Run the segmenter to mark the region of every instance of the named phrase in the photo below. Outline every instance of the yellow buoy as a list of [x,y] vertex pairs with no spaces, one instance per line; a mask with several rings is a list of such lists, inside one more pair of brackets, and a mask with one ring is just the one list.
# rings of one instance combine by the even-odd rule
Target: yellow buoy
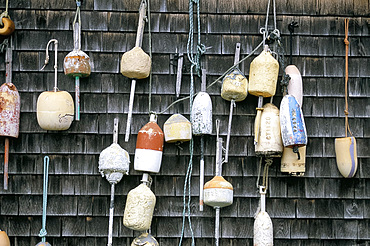
[[345,137],[343,138],[336,138],[335,141],[335,149],[337,166],[340,172],[344,177],[349,178],[353,177],[356,173],[358,164],[357,157],[357,152],[356,139],[353,137]]
[[190,121],[180,114],[174,114],[164,123],[163,130],[164,135],[165,139],[166,142],[170,143],[179,142],[177,141],[183,142],[190,141],[192,137],[192,127]]
[[285,172],[290,174],[293,176],[301,176],[304,174],[305,170],[306,150],[306,146],[305,146],[298,148],[300,159],[298,159],[297,153],[294,153],[292,148],[286,147],[284,147],[283,156],[282,154],[281,163],[281,172]]
[[248,81],[246,77],[241,73],[239,69],[234,69],[231,73],[227,74],[223,80],[223,82],[221,90],[221,97],[224,99],[229,101],[234,100],[237,102],[242,101],[247,97],[248,91]]
[[279,64],[277,60],[273,57],[269,51],[265,47],[264,51],[253,60],[250,65],[249,84],[248,92],[253,95],[258,96],[266,97],[270,97],[275,95],[278,76],[279,68]]

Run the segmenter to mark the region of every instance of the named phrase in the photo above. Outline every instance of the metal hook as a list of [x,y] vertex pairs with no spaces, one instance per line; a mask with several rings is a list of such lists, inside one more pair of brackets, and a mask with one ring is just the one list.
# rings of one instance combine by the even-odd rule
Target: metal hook
[[58,41],[56,39],[52,39],[47,43],[46,52],[46,57],[44,66],[40,69],[43,70],[49,62],[49,45],[53,42],[54,42],[55,58],[54,70],[55,74],[54,85],[54,92],[58,91],[57,84],[57,59]]

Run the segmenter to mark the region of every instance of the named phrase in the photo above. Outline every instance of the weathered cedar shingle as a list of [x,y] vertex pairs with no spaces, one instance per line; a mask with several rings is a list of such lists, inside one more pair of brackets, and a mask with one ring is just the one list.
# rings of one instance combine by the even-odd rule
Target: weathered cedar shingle
[[86,236],[86,227],[87,221],[86,223],[87,218],[85,217],[64,217],[62,220],[61,232],[62,236],[66,237],[71,236],[82,236],[82,237]]
[[309,223],[309,230],[308,232],[309,238],[324,239],[332,239],[333,237],[333,228],[332,221],[328,220],[310,220]]

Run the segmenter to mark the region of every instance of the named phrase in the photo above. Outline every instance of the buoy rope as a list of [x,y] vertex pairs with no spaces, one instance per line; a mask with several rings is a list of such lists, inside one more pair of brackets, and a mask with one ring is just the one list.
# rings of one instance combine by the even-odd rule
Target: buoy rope
[[348,115],[349,115],[348,106],[348,66],[349,46],[348,34],[349,24],[349,19],[346,18],[345,21],[345,37],[344,41],[345,45],[345,111],[344,109],[345,117],[345,137],[347,137],[347,131],[349,132],[352,137],[353,137],[352,133],[349,126]]
[[[150,4],[150,0],[147,0],[147,13],[148,31],[148,35],[149,53],[150,59],[152,62],[152,44],[151,27],[151,15]],[[151,107],[152,89],[152,69],[150,70],[149,79],[149,96],[148,109],[149,115],[151,112]]]
[[6,8],[4,12],[0,15],[0,25],[3,25],[2,18],[5,17],[10,19],[10,16],[8,14],[8,0],[6,0]]
[[75,16],[73,23],[73,30],[75,29],[74,27],[77,21],[78,18],[78,22],[80,26],[80,30],[81,28],[81,18],[80,11],[81,1],[77,0],[76,1],[76,7],[77,5]]
[[262,177],[262,183],[261,185],[259,184],[261,172],[263,159],[261,156],[260,158],[258,171],[258,175],[256,185],[258,191],[261,186],[265,188],[264,189],[263,192],[267,192],[268,186],[268,176],[269,168],[272,164],[273,163],[273,159],[271,157],[265,158],[265,164]]
[[39,237],[42,237],[42,242],[46,242],[46,238],[45,238],[47,234],[46,227],[46,217],[47,203],[47,199],[48,181],[48,176],[49,160],[50,160],[48,156],[45,156],[44,159],[44,166],[43,185],[43,202],[42,221],[42,229],[40,230]]

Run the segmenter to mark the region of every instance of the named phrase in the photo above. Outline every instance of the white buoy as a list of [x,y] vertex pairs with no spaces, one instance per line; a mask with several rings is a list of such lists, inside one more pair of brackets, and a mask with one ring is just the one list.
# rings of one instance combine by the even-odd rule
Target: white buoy
[[288,86],[287,85],[288,94],[294,96],[301,107],[302,107],[303,101],[303,90],[302,77],[299,70],[298,69],[295,65],[290,65],[285,68],[285,73],[289,75],[290,76],[290,80]]
[[265,209],[265,198],[266,192],[265,188],[266,187],[260,186],[260,196],[261,194],[260,203],[260,211],[255,218],[254,225],[254,230],[253,245],[256,246],[272,246],[273,244],[273,226],[272,221]]
[[335,145],[336,161],[338,169],[342,175],[346,178],[352,178],[356,174],[358,163],[357,156],[357,152],[356,139],[353,137],[345,137],[343,138],[336,138],[335,141]]

